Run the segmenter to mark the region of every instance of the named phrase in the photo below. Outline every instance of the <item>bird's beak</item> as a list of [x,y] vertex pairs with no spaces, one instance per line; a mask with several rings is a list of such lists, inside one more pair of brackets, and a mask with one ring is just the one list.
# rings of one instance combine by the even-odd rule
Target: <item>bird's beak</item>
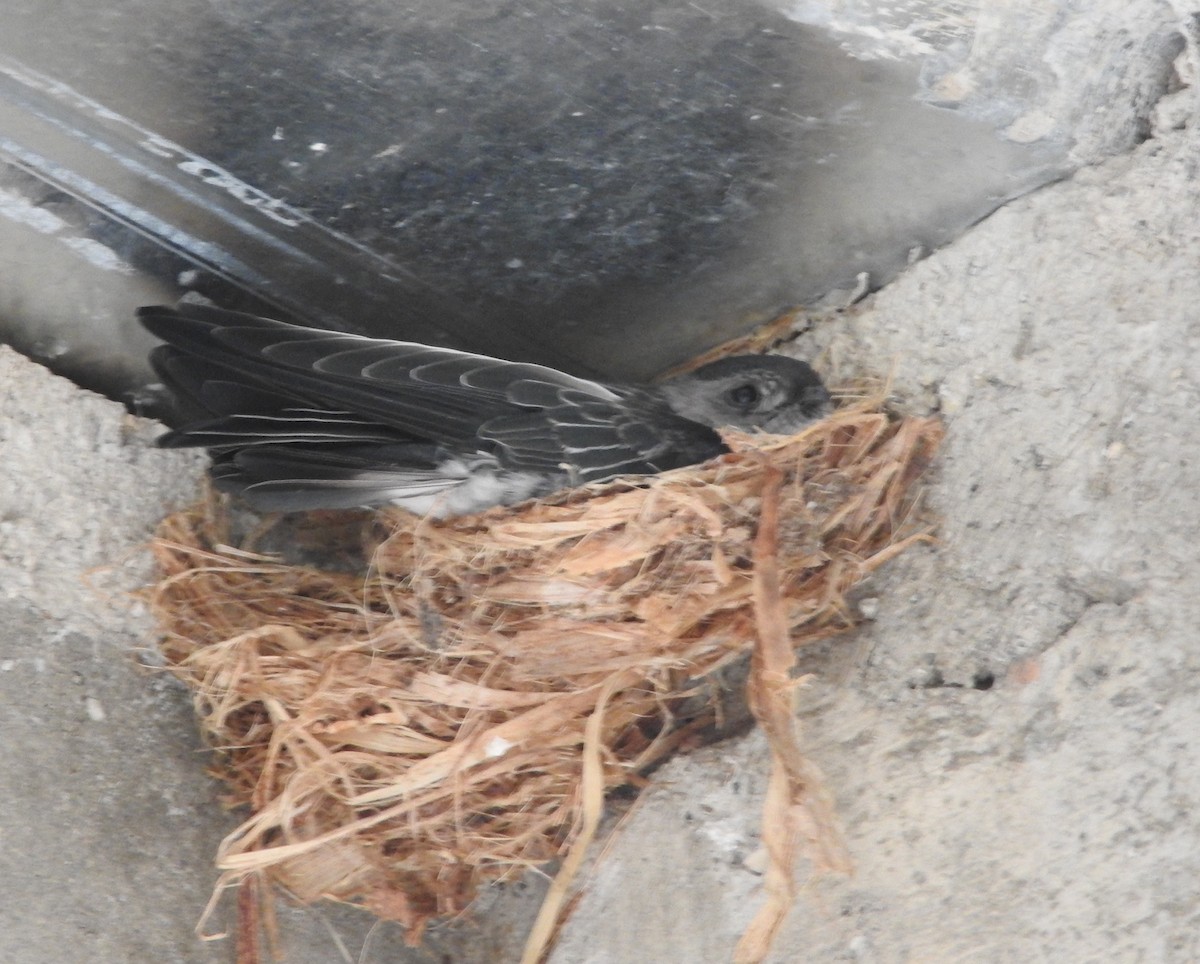
[[832,397],[826,388],[822,385],[816,385],[806,389],[804,393],[804,405],[813,411],[816,417],[824,417],[832,413],[833,407]]

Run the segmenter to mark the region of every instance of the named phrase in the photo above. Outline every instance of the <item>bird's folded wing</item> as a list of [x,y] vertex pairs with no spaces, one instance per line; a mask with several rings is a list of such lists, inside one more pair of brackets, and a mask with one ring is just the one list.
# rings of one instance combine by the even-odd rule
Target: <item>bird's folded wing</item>
[[567,471],[574,484],[605,481],[623,475],[650,474],[705,460],[725,450],[716,431],[676,416],[662,402],[645,393],[631,392],[618,404],[572,399],[567,403],[533,412],[498,416],[481,425],[480,436],[498,445],[504,464],[538,469]]
[[[186,305],[177,309],[154,306],[138,312],[144,326],[171,346],[156,351],[155,364],[164,380],[174,384],[178,372],[197,358],[253,381],[266,390],[337,410],[352,412],[422,438],[471,439],[483,422],[506,410],[518,411],[536,398],[558,399],[562,393],[572,393],[601,402],[615,402],[619,397],[606,386],[543,367],[411,343],[386,341],[292,326],[268,319],[202,306]],[[199,394],[210,398],[220,389],[200,387]],[[509,398],[510,390],[524,400]],[[229,376],[213,380],[229,383]]]
[[337,509],[417,498],[433,498],[461,484],[462,478],[447,476],[433,464],[422,464],[415,452],[410,465],[399,462],[395,453],[390,461],[382,462],[373,455],[360,455],[348,452],[315,451],[292,447],[270,446],[237,451],[213,465],[212,476],[219,489],[238,493],[253,507],[266,511],[300,511],[316,508]]

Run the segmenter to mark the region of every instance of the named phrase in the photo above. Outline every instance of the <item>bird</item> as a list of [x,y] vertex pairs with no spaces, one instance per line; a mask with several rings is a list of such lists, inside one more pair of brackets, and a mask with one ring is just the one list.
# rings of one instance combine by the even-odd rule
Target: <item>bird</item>
[[201,304],[139,308],[139,322],[164,343],[151,350],[150,365],[187,417],[155,442],[165,448],[203,447],[210,453],[213,484],[263,513],[395,505],[434,519],[473,514],[498,505],[510,505],[576,486],[661,472],[705,461],[728,451],[717,430],[720,426],[790,435],[830,412],[831,399],[818,374],[804,361],[779,355],[727,356],[657,385],[607,383],[582,378],[548,367],[433,346],[318,329]]

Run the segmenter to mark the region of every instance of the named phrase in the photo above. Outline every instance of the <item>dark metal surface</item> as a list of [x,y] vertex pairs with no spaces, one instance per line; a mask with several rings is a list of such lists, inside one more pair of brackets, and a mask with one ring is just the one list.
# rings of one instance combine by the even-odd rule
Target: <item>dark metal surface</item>
[[[880,280],[902,267],[912,246],[939,244],[1007,198],[1053,176],[1055,155],[1002,141],[989,126],[918,101],[920,63],[856,60],[830,37],[751,0],[702,5],[674,0],[653,2],[516,0],[479,4],[252,0],[112,0],[101,9],[50,0],[8,0],[0,14],[0,155],[201,269],[186,285],[209,293],[211,276],[239,286],[276,311],[307,322],[545,362],[570,370],[642,378],[741,331],[787,305],[811,300],[867,271]],[[114,228],[105,239],[140,269],[138,249]]]

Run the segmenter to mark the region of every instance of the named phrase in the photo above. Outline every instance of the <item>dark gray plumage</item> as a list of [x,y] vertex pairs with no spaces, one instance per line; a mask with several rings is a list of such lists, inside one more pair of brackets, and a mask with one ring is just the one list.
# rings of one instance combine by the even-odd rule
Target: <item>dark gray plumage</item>
[[313,329],[210,307],[185,305],[139,309],[144,327],[165,341],[150,357],[160,377],[195,419],[158,439],[166,447],[204,446],[213,456],[212,476],[220,488],[237,493],[257,509],[291,511],[391,503],[439,517],[469,513],[619,476],[655,473],[703,461],[727,451],[715,429],[723,425],[789,435],[829,410],[829,396],[816,373],[804,362],[779,356],[740,356],[723,359],[658,386],[603,384],[541,366],[510,362],[453,350]]

